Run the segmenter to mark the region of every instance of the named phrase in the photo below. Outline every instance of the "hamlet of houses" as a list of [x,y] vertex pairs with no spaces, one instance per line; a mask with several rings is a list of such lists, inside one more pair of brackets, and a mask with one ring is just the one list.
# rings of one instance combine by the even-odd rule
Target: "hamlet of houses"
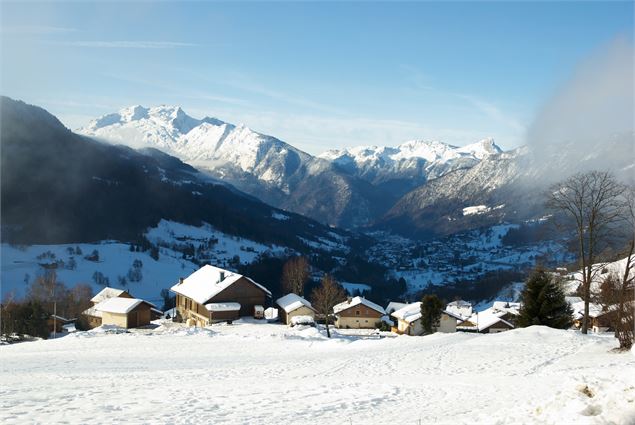
[[[273,301],[271,293],[265,286],[246,276],[206,264],[186,278],[182,278],[171,287],[171,292],[175,294],[175,308],[171,310],[169,318],[192,326],[203,327],[218,323],[230,323],[243,317],[251,317],[269,322],[278,321],[288,326],[305,325],[314,325],[317,320],[325,321],[325,317],[319,314],[309,301],[297,294],[290,293]],[[424,334],[421,318],[421,303],[390,302],[385,308],[361,296],[355,296],[335,305],[331,311],[334,327],[341,329],[389,329],[395,334],[416,336]],[[93,305],[82,313],[86,326],[91,329],[102,325],[128,329],[149,326],[152,321],[165,315],[151,303],[134,297],[126,290],[105,287],[91,299]],[[470,303],[462,300],[455,300],[445,306],[435,327],[436,331],[445,333],[460,332],[495,333],[513,329],[520,312],[520,302],[495,301],[487,310],[475,311]],[[607,312],[592,304],[590,314],[593,330],[597,332],[608,330]],[[73,320],[55,316],[48,321],[52,332],[74,331]],[[566,297],[574,312],[574,322],[581,319],[584,303],[578,297]]]

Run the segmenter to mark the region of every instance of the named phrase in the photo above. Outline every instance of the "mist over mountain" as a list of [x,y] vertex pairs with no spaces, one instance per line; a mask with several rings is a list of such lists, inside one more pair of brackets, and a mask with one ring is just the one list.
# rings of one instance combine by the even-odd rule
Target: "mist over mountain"
[[214,182],[191,166],[154,148],[135,150],[129,147],[107,144],[73,133],[44,109],[2,96],[0,100],[1,147],[2,240],[16,244],[90,242],[111,239],[136,242],[151,227],[155,226],[163,219],[197,226],[205,222],[226,233],[266,243],[274,243],[300,250],[307,249],[305,241],[340,239],[337,231],[295,214],[285,213],[241,193]]

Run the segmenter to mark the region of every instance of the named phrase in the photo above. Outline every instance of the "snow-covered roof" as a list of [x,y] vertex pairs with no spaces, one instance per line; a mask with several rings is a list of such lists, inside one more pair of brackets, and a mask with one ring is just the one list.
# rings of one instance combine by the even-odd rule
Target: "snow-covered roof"
[[299,308],[304,306],[314,310],[310,302],[298,295],[293,293],[290,293],[278,299],[276,302],[287,314]]
[[464,320],[471,316],[473,312],[472,304],[466,301],[462,300],[457,300],[447,304],[445,311]]
[[498,301],[494,301],[492,307],[493,310],[502,312],[509,313],[516,316],[520,314],[521,303],[517,302]]
[[[421,318],[421,302],[417,302],[408,304],[404,307],[392,313],[391,316],[392,316],[399,320],[402,320],[408,323],[411,323]],[[442,313],[454,318],[458,320],[463,320],[462,317],[451,312],[444,310],[443,309]]]
[[408,323],[412,323],[412,322],[421,318],[421,302],[416,302],[414,303],[408,304],[398,310],[394,311],[391,315],[396,318],[400,320],[406,321]]
[[397,302],[390,302],[385,309],[386,313],[390,313],[389,314],[398,310],[408,305],[407,303]]
[[236,311],[240,310],[241,306],[239,303],[233,302],[227,302],[223,303],[210,303],[205,305],[205,308],[210,311],[215,312],[232,311]]
[[267,295],[271,296],[270,291],[246,276],[209,265],[205,265],[185,279],[182,283],[178,283],[171,288],[172,291],[189,298],[200,304],[206,304],[210,299],[224,290],[240,279],[244,277],[250,282],[264,291]]
[[83,311],[82,314],[85,315],[95,317],[102,317],[102,312],[96,309],[97,305],[94,305]]
[[110,287],[106,287],[103,289],[90,300],[92,303],[97,304],[101,302],[114,297],[118,297],[120,295],[125,291],[121,289],[118,289]]
[[[573,311],[573,318],[577,320],[581,319],[584,315],[584,301],[580,301],[570,304]],[[608,312],[608,311],[604,310],[600,304],[594,303],[589,303],[589,317],[596,318]]]
[[507,312],[499,310],[495,310],[494,308],[489,308],[480,312],[476,312],[469,317],[465,322],[458,325],[456,329],[463,330],[475,330],[482,331],[497,323],[502,322],[513,328],[513,324],[507,321],[502,318]]
[[124,298],[114,297],[102,302],[95,306],[96,311],[121,314],[126,314],[131,311],[135,308],[141,303],[145,303],[151,306],[151,308],[155,306],[141,299],[131,298]]
[[61,316],[57,315],[50,315],[50,318],[64,322],[68,322],[76,320],[75,319],[71,319],[65,318]]
[[334,313],[336,314],[347,309],[361,304],[365,306],[381,313],[385,315],[385,310],[380,306],[368,300],[363,297],[358,296],[351,299],[350,301],[348,300],[334,306],[333,309]]

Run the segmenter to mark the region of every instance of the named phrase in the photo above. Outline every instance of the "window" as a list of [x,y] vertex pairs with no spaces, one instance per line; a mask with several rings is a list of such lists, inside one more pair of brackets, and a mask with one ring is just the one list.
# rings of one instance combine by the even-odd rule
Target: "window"
[[360,310],[356,310],[356,316],[360,316]]

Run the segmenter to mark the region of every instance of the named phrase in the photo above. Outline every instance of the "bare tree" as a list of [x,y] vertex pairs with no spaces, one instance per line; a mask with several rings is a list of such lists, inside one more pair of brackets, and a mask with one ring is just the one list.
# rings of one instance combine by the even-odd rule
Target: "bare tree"
[[609,276],[602,284],[600,296],[600,300],[604,310],[608,312],[615,310],[614,315],[615,319],[613,324],[616,337],[620,344],[620,349],[630,350],[633,344],[635,328],[635,278],[634,274],[635,262],[635,187],[630,186],[625,190],[624,218],[629,237],[624,254],[626,253],[623,273],[619,277],[617,274]]
[[319,314],[323,315],[325,319],[327,335],[330,339],[329,320],[333,313],[333,307],[346,299],[346,294],[343,288],[330,275],[325,275],[322,280],[321,285],[313,290],[311,299],[313,306]]
[[552,210],[563,213],[574,226],[577,239],[577,248],[579,265],[582,271],[582,297],[584,301],[584,315],[582,323],[582,333],[586,334],[588,330],[589,307],[591,283],[598,269],[594,265],[603,247],[615,225],[622,217],[624,203],[622,197],[624,188],[609,171],[591,171],[584,173],[578,173],[551,187],[547,203]]
[[303,296],[304,288],[309,276],[309,261],[304,257],[293,257],[286,262],[283,267],[282,278],[282,284],[283,288],[287,293],[291,292],[301,296]]

